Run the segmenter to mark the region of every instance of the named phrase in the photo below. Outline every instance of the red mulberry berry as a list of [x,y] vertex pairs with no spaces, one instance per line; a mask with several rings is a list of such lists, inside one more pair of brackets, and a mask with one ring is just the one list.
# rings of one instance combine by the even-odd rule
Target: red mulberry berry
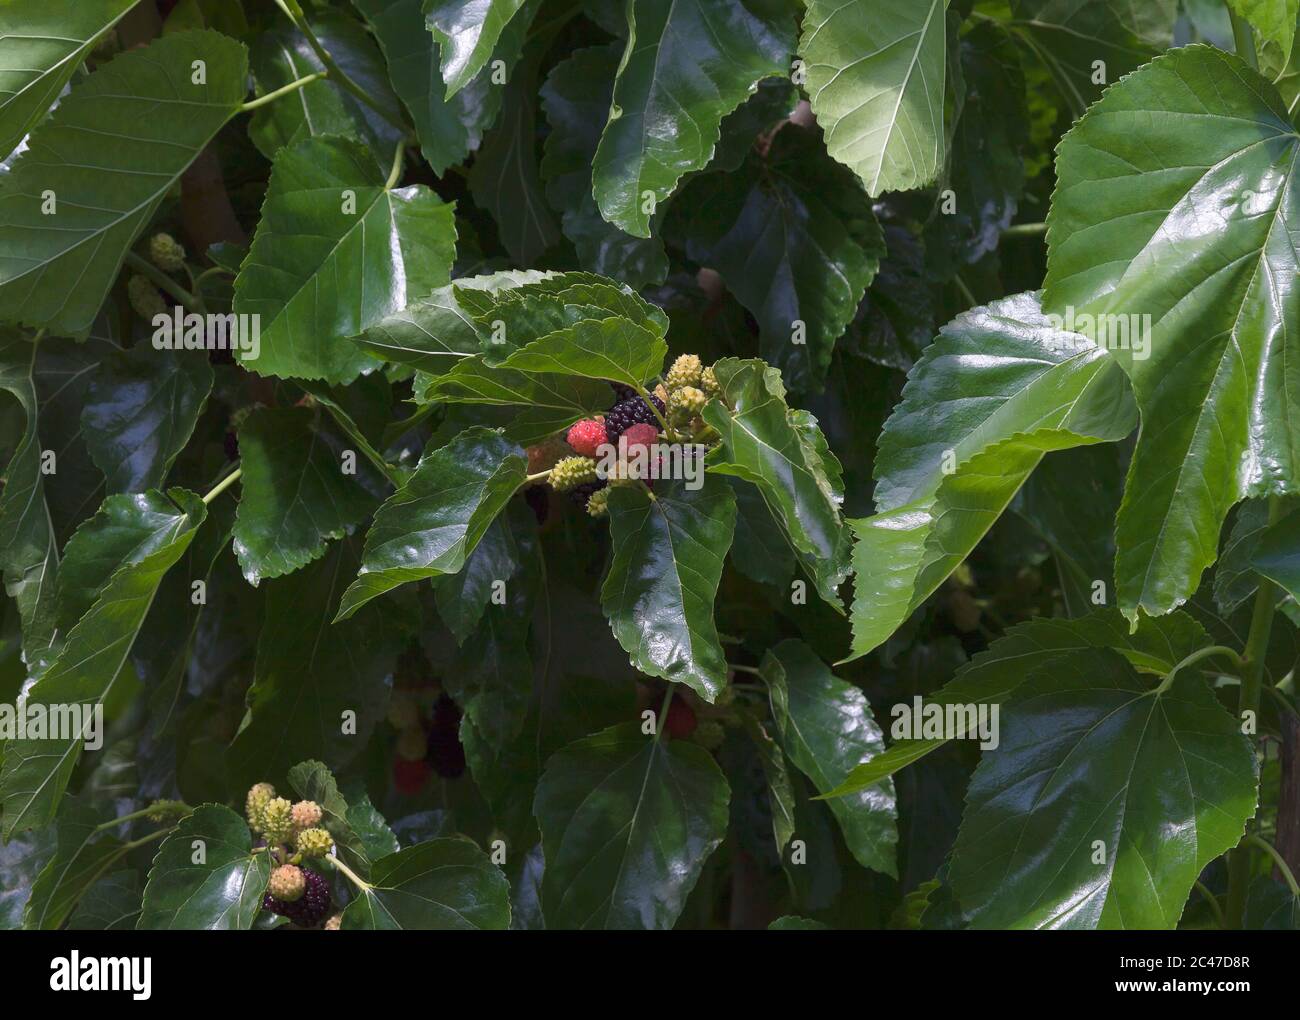
[[567,433],[566,440],[571,448],[580,455],[588,457],[598,457],[598,448],[608,443],[605,427],[602,421],[595,419],[587,419],[578,422],[571,427]]

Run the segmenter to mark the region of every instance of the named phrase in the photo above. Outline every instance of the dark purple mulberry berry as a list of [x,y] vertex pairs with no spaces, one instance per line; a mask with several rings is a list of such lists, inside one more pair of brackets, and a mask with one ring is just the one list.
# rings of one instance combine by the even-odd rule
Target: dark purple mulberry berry
[[276,899],[268,893],[264,895],[263,908],[290,919],[297,926],[303,928],[317,928],[330,913],[331,901],[328,883],[324,877],[308,868],[302,868],[306,884],[305,892],[300,899],[291,903],[286,903]]
[[616,395],[618,402],[629,400],[637,395],[636,390],[629,385],[617,382],[611,382],[610,384]]
[[607,485],[607,481],[603,479],[580,485],[569,491],[569,496],[574,502],[585,510],[592,494]]
[[[624,431],[633,425],[642,423],[654,425],[658,429],[658,418],[650,406],[641,397],[634,397],[618,403],[605,414],[605,428],[609,442],[615,444]],[[665,409],[664,402],[652,394],[650,398],[661,415]]]
[[460,709],[444,692],[434,706],[431,723],[427,732],[428,748],[426,759],[438,775],[448,779],[455,779],[464,774],[466,766],[465,752],[459,737]]
[[549,517],[549,488],[543,485],[534,485],[525,489],[524,494],[525,501],[532,510],[539,526],[544,524]]

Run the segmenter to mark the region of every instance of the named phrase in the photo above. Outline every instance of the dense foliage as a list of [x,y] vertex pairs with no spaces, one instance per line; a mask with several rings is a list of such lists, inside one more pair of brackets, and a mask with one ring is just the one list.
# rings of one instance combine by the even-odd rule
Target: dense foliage
[[1295,928],[1300,921],[1300,723],[1294,677],[1300,615],[1300,48],[1293,0],[0,0],[0,928]]

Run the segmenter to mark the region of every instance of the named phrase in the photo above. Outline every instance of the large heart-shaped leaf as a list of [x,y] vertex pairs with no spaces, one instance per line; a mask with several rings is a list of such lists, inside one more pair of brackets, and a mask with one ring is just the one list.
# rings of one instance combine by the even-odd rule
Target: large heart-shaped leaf
[[141,343],[100,363],[89,385],[88,398],[82,412],[87,448],[96,465],[103,471],[108,492],[139,492],[162,485],[171,466],[189,440],[213,383],[211,364],[203,352],[181,351],[161,352]]
[[502,32],[525,4],[527,0],[478,0],[469,4],[459,0],[427,0],[425,7],[427,24],[439,36],[442,49],[441,75],[446,85],[446,96],[450,98],[472,81],[487,63]]
[[[1114,649],[1144,672],[1163,674],[1171,670],[1184,658],[1210,642],[1204,628],[1183,612],[1144,621],[1132,634],[1118,609],[1110,608],[1076,619],[1037,619],[1016,626],[962,666],[950,682],[927,697],[925,703],[940,706],[1001,705],[1011,697],[1029,675],[1054,659],[1078,651],[1096,648]],[[884,751],[854,767],[842,784],[829,792],[832,797],[863,790],[944,745],[950,739],[976,739],[976,734],[965,734],[963,721],[958,718],[958,731],[943,737],[897,739]]]
[[815,133],[792,125],[781,128],[764,156],[752,152],[739,173],[709,174],[684,192],[671,215],[690,217],[684,225],[690,257],[718,271],[729,288],[758,321],[764,359],[781,369],[784,381],[791,390],[819,389],[830,363],[834,345],[851,321],[885,253],[885,243],[868,198],[850,173],[827,157]]
[[0,159],[10,154],[45,115],[74,73],[102,36],[135,4],[137,0],[53,0],[47,3],[26,6],[20,11],[16,4],[7,5],[4,33],[0,38]]
[[323,554],[328,540],[337,539],[364,520],[373,508],[374,500],[359,484],[356,475],[345,475],[342,444],[316,421],[313,412],[308,408],[262,409],[246,417],[238,430],[242,471],[242,492],[234,531],[235,551],[247,580],[256,586],[262,579],[288,574]]
[[615,316],[598,320],[583,319],[566,329],[543,336],[512,353],[502,364],[503,368],[535,373],[568,375],[582,378],[608,380],[639,388],[660,373],[667,350],[666,341],[655,332],[621,317]]
[[401,584],[458,572],[499,513],[525,480],[528,460],[523,449],[492,430],[475,426],[424,458],[411,478],[380,507],[368,532],[359,575],[344,594],[337,617],[344,620],[369,601]]
[[724,560],[734,534],[735,500],[729,486],[716,479],[706,479],[701,487],[692,489],[683,481],[659,482],[653,493],[641,486],[616,486],[609,496],[609,513],[614,557],[601,590],[601,603],[617,640],[629,654],[633,666],[645,674],[687,684],[709,703],[727,686],[727,668],[712,615]]
[[1135,424],[1132,398],[1117,362],[1083,336],[1060,328],[1040,311],[1036,295],[1022,294],[966,313],[944,328],[914,368],[899,404],[882,432],[876,464],[878,515],[852,523],[856,534],[853,656],[867,653],[886,639],[935,589],[978,543],[1046,452],[1125,437]]
[[787,73],[794,46],[793,25],[788,12],[741,0],[649,0],[627,7],[628,36],[613,91],[610,115],[593,162],[593,191],[603,217],[632,235],[648,238],[656,205],[668,197],[685,174],[705,168],[714,153],[722,118],[741,104],[762,78]]
[[1252,746],[1194,669],[1180,673],[1166,692],[1144,679],[1120,653],[1103,648],[1075,651],[1032,673],[1002,716],[1000,746],[985,754],[972,779],[951,868],[952,885],[973,928],[1174,929],[1193,884],[1206,865],[1239,842],[1256,805],[1256,765]]
[[804,62],[809,101],[825,134],[827,152],[858,174],[873,198],[886,191],[909,190],[933,182],[945,158],[946,0],[811,0],[804,18],[798,53]]
[[[243,45],[214,31],[168,34],[143,49],[124,52],[77,86],[29,139],[29,147],[15,162],[0,193],[0,302],[5,320],[43,326],[63,335],[86,335],[132,242],[152,217],[167,191],[241,104],[246,90],[247,58]],[[197,82],[196,60],[204,67],[203,80]],[[113,188],[105,189],[106,174],[111,176]]]
[[456,238],[452,208],[424,186],[390,187],[370,151],[347,139],[310,139],[283,149],[277,154],[256,235],[235,284],[234,311],[261,316],[260,351],[241,355],[243,365],[260,374],[348,383],[374,362],[346,339],[404,307],[410,300],[448,282]]
[[671,929],[709,856],[720,843],[727,828],[728,783],[709,754],[694,744],[645,737],[635,723],[616,726],[571,744],[551,757],[537,789],[534,811],[540,825],[546,865],[542,881],[542,907],[549,929]]
[[[858,763],[883,751],[883,737],[862,690],[837,678],[804,642],[792,640],[780,643],[765,655],[760,670],[768,686],[777,737],[788,758],[807,776],[822,795],[838,788]],[[897,803],[892,781],[886,781],[845,797],[837,797],[829,805],[839,824],[851,853],[862,866],[897,877]]]
[[714,368],[723,399],[708,403],[702,417],[720,434],[721,442],[708,456],[709,472],[734,476],[755,485],[794,553],[816,584],[822,598],[838,606],[837,588],[847,575],[850,538],[839,511],[843,496],[839,465],[811,416],[788,408],[779,372],[760,361],[729,358],[715,363]]
[[[168,541],[136,562],[126,562],[112,574],[93,605],[68,634],[58,656],[28,693],[31,704],[92,706],[110,699],[119,678],[129,673],[128,656],[165,572],[182,557],[206,513],[200,498],[183,490],[171,490],[169,497],[175,504],[175,525]],[[81,736],[67,739],[11,740],[5,744],[3,766],[0,770],[0,802],[4,807],[3,830],[6,838],[16,831],[48,823],[53,817],[82,750]]]
[[175,831],[164,840],[155,857],[145,886],[143,908],[136,927],[145,930],[249,930],[260,911],[271,869],[269,853],[254,853],[250,831],[245,820],[223,805],[204,804],[180,822]]
[[373,862],[369,887],[361,890],[343,913],[343,929],[384,930],[504,930],[510,926],[509,883],[505,876],[472,841],[462,838],[444,838],[421,843]]
[[1058,151],[1058,185],[1049,218],[1049,265],[1043,307],[1061,314],[1092,315],[1130,378],[1143,422],[1117,524],[1117,582],[1121,606],[1128,615],[1164,613],[1186,600],[1217,553],[1220,529],[1229,508],[1241,498],[1293,491],[1300,480],[1296,454],[1300,423],[1290,395],[1296,387],[1292,338],[1300,334],[1300,174],[1297,170],[1300,137],[1274,87],[1237,58],[1206,46],[1190,46],[1168,53],[1114,87],[1064,139]]

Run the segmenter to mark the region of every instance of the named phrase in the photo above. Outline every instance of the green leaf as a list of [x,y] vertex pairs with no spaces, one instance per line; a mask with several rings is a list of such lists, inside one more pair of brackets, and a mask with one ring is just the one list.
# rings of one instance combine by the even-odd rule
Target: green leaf
[[551,206],[560,214],[563,234],[573,243],[583,268],[615,278],[635,288],[664,281],[669,266],[661,239],[635,237],[603,219],[593,193],[592,166],[611,103],[622,43],[617,41],[607,45],[578,50],[552,68],[541,90],[541,103],[552,131],[547,135],[540,171]]
[[82,416],[89,454],[104,474],[108,492],[139,492],[162,485],[170,468],[190,438],[212,386],[212,368],[204,352],[159,352],[143,342],[100,363],[90,385]]
[[29,898],[32,885],[56,850],[56,831],[52,825],[33,832],[15,836],[7,842],[0,842],[0,930],[15,930],[21,928],[25,905]]
[[1260,52],[1268,55],[1270,62],[1284,67],[1289,61],[1300,18],[1300,2],[1296,0],[1226,0],[1227,6],[1253,27],[1257,34],[1256,43]]
[[471,840],[460,838],[444,838],[418,844],[375,861],[370,878],[371,886],[358,892],[343,914],[343,929],[378,930],[507,930],[510,919],[508,879]]
[[[1141,327],[1144,343],[1119,350],[1125,334],[1109,337],[1116,359],[1130,376],[1143,422],[1117,524],[1117,582],[1121,606],[1129,617],[1166,612],[1188,599],[1217,553],[1220,530],[1228,509],[1240,499],[1293,489],[1300,476],[1294,453],[1300,422],[1292,412],[1286,379],[1287,339],[1300,331],[1300,266],[1294,240],[1300,233],[1300,139],[1274,87],[1236,58],[1204,45],[1175,49],[1115,86],[1062,141],[1057,160],[1058,186],[1049,217],[1049,258],[1044,307],[1051,311],[1104,317],[1099,322]],[[1212,224],[1194,211],[1221,208]]]
[[137,1],[133,0],[54,0],[38,5],[26,5],[20,12],[15,4],[7,5],[5,35],[0,40],[0,157],[9,155],[43,118],[74,74],[99,41]]
[[[387,113],[390,120],[329,79],[316,81],[255,111],[248,132],[261,153],[272,160],[281,149],[311,137],[336,136],[349,138],[380,152],[390,152],[403,135],[394,122],[401,123],[400,105],[388,83],[382,58],[361,24],[354,18],[337,11],[323,10],[307,18],[313,31],[337,64]],[[260,92],[264,94],[324,69],[306,37],[284,19],[270,31],[257,34],[252,44],[251,67]]]
[[1300,930],[1300,896],[1293,894],[1286,885],[1270,878],[1256,878],[1249,890],[1243,927],[1248,930]]
[[876,464],[876,516],[850,522],[856,535],[852,658],[868,653],[886,639],[966,557],[1007,506],[1046,452],[1124,438],[1135,424],[1132,398],[1116,360],[1081,335],[1062,330],[1040,311],[1036,295],[1022,294],[965,313],[944,328],[911,372],[902,399],[882,432]]
[[637,723],[629,723],[602,731],[567,746],[551,757],[537,789],[534,811],[541,828],[546,865],[542,881],[542,908],[549,929],[669,929],[676,921],[707,859],[726,834],[729,791],[726,780],[707,751],[683,741],[663,741],[643,736]]
[[641,388],[661,372],[668,346],[660,334],[621,317],[612,317],[598,320],[580,320],[569,328],[546,335],[516,350],[502,364],[502,368],[542,374],[556,374],[618,382]]
[[627,7],[628,37],[614,86],[610,115],[593,161],[593,191],[603,217],[633,236],[648,237],[654,208],[671,194],[685,174],[703,169],[713,156],[723,117],[738,107],[764,77],[787,74],[794,45],[793,26],[787,11],[740,0],[707,3],[702,0],[650,0]]
[[132,869],[112,873],[99,880],[85,892],[68,922],[67,930],[135,930],[142,905],[142,889],[139,874]]
[[[136,927],[143,930],[249,930],[260,911],[271,869],[270,854],[252,852],[252,838],[245,820],[225,806],[205,803],[184,819],[161,845],[151,867],[145,888],[143,908]],[[195,863],[198,845],[203,849],[202,863]]]
[[105,813],[74,797],[67,797],[56,824],[57,850],[35,880],[24,914],[24,928],[35,930],[58,930],[87,890],[122,856],[122,842],[97,826],[102,822],[110,820]]
[[752,152],[739,173],[709,174],[686,190],[672,212],[686,217],[687,251],[692,259],[717,270],[730,291],[758,320],[763,358],[780,369],[787,388],[798,391],[821,389],[836,340],[845,332],[885,254],[885,241],[868,199],[852,175],[828,158],[815,133],[790,124],[780,129],[765,155]]
[[1257,778],[1254,752],[1239,723],[1223,709],[1196,670],[1180,673],[1169,690],[1161,693],[1115,650],[1089,649],[1058,658],[1029,677],[1003,715],[1001,744],[983,757],[973,777],[951,867],[952,885],[973,928],[1174,929],[1196,878],[1211,861],[1240,842],[1247,820],[1255,813]]
[[[777,738],[789,759],[811,780],[819,793],[825,794],[839,787],[858,763],[884,751],[883,737],[862,690],[836,677],[805,643],[788,639],[767,652],[759,669],[768,686]],[[854,858],[865,867],[897,878],[897,801],[891,780],[860,790],[851,797],[838,797],[828,802]]]
[[829,930],[829,926],[817,920],[793,915],[785,915],[771,922],[768,927],[768,931],[806,931]]
[[[14,162],[0,197],[0,301],[6,320],[47,327],[56,334],[86,335],[133,241],[153,216],[167,191],[243,102],[248,62],[243,45],[212,31],[170,34],[141,49],[124,52],[82,81],[30,137],[28,149]],[[206,82],[192,85],[192,62],[204,61]]]
[[811,416],[788,408],[779,372],[760,361],[727,358],[713,365],[723,399],[709,402],[701,416],[720,434],[721,442],[708,456],[708,472],[741,478],[757,487],[790,546],[826,601],[838,606],[837,588],[847,575],[850,538],[839,511],[843,496],[840,468]]
[[523,449],[492,430],[477,426],[463,432],[445,446],[424,457],[412,477],[378,509],[367,537],[359,575],[344,594],[336,619],[345,620],[367,602],[404,583],[459,572],[492,522],[526,479],[527,459]]
[[[1285,564],[1288,548],[1295,548],[1298,522],[1280,519],[1270,526],[1270,499],[1251,499],[1238,505],[1233,525],[1214,571],[1214,596],[1216,605],[1225,616],[1230,616],[1259,590],[1259,564],[1267,561],[1269,577],[1275,580],[1285,576],[1291,585],[1297,579],[1289,577]],[[1294,499],[1286,499],[1280,509],[1285,518],[1296,508]]]
[[[924,700],[927,706],[1003,705],[1018,689],[1028,676],[1060,657],[1095,648],[1113,649],[1145,672],[1163,674],[1173,669],[1181,660],[1211,642],[1203,627],[1182,612],[1155,619],[1144,619],[1133,634],[1118,609],[1109,608],[1072,620],[1044,618],[1019,624],[959,668],[953,680]],[[846,779],[827,795],[834,797],[864,790],[946,744],[950,737],[918,739],[904,737],[893,741],[887,750],[855,766]],[[953,738],[977,739],[975,734],[966,735],[960,721]]]
[[798,54],[805,64],[806,85],[813,111],[825,133],[826,149],[833,158],[854,170],[872,196],[918,188],[934,180],[945,160],[946,0],[811,0],[804,18]]
[[628,652],[632,665],[644,674],[686,684],[711,704],[727,684],[727,667],[714,622],[714,603],[726,553],[733,539],[736,503],[729,486],[706,477],[702,486],[692,490],[685,481],[660,482],[652,492],[639,485],[614,487],[609,498],[609,514],[614,556],[601,590],[601,605],[620,644]]
[[1300,590],[1300,512],[1292,512],[1271,525],[1267,524],[1267,502],[1262,509],[1251,502],[1243,507],[1242,516],[1267,528],[1256,540],[1256,545],[1250,558],[1250,564],[1254,570],[1278,584],[1293,598]]
[[[299,798],[313,801],[321,806],[323,814],[322,823],[334,839],[337,852],[344,858],[345,862],[364,877],[369,874],[371,862],[381,856],[374,851],[381,846],[387,846],[388,842],[358,800],[356,810],[340,792],[336,780],[328,767],[320,761],[306,760],[288,770],[288,782]],[[353,825],[353,819],[360,823],[356,829]]]
[[[91,608],[69,632],[58,656],[28,693],[31,704],[92,706],[110,700],[120,677],[134,675],[127,662],[130,650],[147,614],[163,575],[185,552],[207,510],[197,496],[179,489],[171,490],[170,497],[176,504],[175,527],[170,540],[136,562],[127,562],[114,572]],[[5,745],[0,781],[4,836],[8,838],[17,831],[51,822],[82,750],[81,738],[53,740],[9,740]],[[152,503],[158,494],[145,494]]]
[[245,418],[238,431],[242,489],[234,531],[235,551],[247,581],[255,586],[263,579],[291,573],[325,553],[328,540],[340,538],[367,518],[375,502],[354,477],[343,474],[342,443],[319,425],[312,409],[297,408],[260,408]]
[[[432,41],[424,20],[423,0],[355,0],[355,5],[371,27],[386,58],[391,84],[414,121],[421,150],[434,172],[440,176],[478,147],[483,132],[493,123],[500,109],[503,90],[490,82],[490,71],[485,71],[452,98],[447,100],[439,63],[439,53],[443,46],[435,37]],[[521,40],[508,33],[500,39],[494,56],[510,65],[517,56]]]
[[494,583],[507,584],[522,568],[522,554],[516,539],[515,526],[527,527],[520,514],[513,520],[504,515],[494,520],[460,572],[435,581],[436,604],[439,616],[461,645],[474,632],[494,594]]
[[390,189],[371,153],[345,138],[310,139],[281,150],[276,156],[258,230],[235,284],[234,308],[237,313],[261,315],[260,352],[242,355],[242,364],[260,374],[348,383],[374,363],[360,348],[344,340],[406,306],[411,299],[448,282],[456,238],[452,208],[422,184]]
[[527,0],[484,0],[478,3],[467,4],[459,0],[428,0],[425,6],[427,25],[439,36],[442,50],[441,75],[446,84],[446,97],[450,98],[467,85],[484,67],[492,56],[493,50],[505,27],[525,4]]
[[338,543],[327,556],[295,574],[269,584],[252,685],[248,693],[248,716],[231,748],[231,768],[242,780],[279,782],[299,760],[317,759],[338,770],[360,753],[387,707],[392,667],[404,642],[392,606],[370,608],[344,623],[331,624],[331,613],[358,562],[353,539]]
[[749,713],[742,713],[742,723],[753,744],[767,784],[767,801],[771,812],[773,836],[778,857],[783,857],[786,848],[796,832],[795,797],[788,770],[785,756],[762,722]]

